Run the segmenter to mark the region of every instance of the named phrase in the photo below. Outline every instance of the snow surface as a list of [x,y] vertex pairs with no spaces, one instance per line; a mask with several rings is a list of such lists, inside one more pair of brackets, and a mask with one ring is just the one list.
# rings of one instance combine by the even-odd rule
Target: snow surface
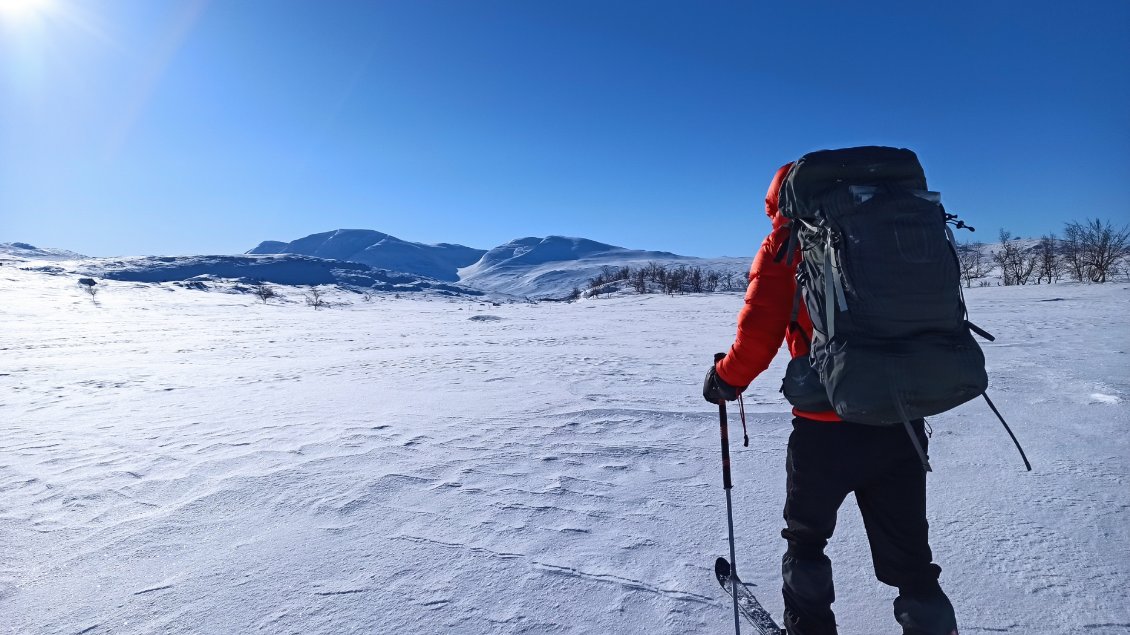
[[[95,304],[70,274],[50,275],[3,265],[0,275],[0,573],[0,632],[45,634],[252,633],[729,633],[730,609],[712,576],[713,559],[728,551],[715,408],[701,401],[699,386],[712,354],[730,343],[741,295],[635,296],[575,303],[501,304],[437,298],[381,299],[315,312],[297,302],[263,305],[252,297],[190,290],[173,285],[101,280]],[[1129,285],[1062,285],[967,289],[973,320],[999,337],[986,347],[993,397],[1025,445],[1036,471],[1026,474],[1006,435],[984,404],[971,403],[934,419],[929,511],[934,551],[964,633],[1055,633],[1101,635],[1130,632],[1130,445]],[[735,407],[731,409],[739,572],[778,616],[785,445],[791,416],[777,389],[785,361],[783,354],[747,392],[750,446],[742,449]],[[844,635],[898,632],[889,607],[895,593],[874,580],[859,514],[848,500],[830,549],[837,577],[837,612]]]

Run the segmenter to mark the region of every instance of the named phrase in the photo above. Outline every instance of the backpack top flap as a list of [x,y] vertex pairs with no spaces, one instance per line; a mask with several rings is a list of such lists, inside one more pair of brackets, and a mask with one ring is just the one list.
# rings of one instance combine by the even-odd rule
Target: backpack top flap
[[838,185],[873,185],[886,184],[909,190],[927,190],[924,172],[914,152],[910,150],[878,146],[865,146],[834,150],[822,150],[806,154],[796,162],[782,186],[780,196],[780,212],[787,218],[820,219],[820,203],[823,197]]

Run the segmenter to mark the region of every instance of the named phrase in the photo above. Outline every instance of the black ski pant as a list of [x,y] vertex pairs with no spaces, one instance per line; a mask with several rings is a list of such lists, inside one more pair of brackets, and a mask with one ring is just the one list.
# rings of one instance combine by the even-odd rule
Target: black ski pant
[[[926,515],[926,475],[905,426],[875,426],[844,422],[821,422],[797,417],[789,440],[786,463],[787,489],[782,536],[789,542],[782,566],[786,629],[789,635],[837,635],[835,617],[830,605],[835,601],[831,563],[823,551],[835,528],[837,512],[849,493],[854,493],[864,521],[876,575],[881,582],[899,589],[894,605],[895,618],[906,635],[956,635],[956,621],[952,605],[938,584],[941,568],[932,562]],[[922,419],[912,423],[924,451],[928,446]]]

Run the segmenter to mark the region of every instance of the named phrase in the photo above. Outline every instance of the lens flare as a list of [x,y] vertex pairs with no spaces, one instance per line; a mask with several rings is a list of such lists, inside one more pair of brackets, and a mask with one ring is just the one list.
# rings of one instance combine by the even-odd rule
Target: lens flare
[[0,0],[0,18],[9,21],[17,21],[33,19],[42,15],[50,10],[53,0]]

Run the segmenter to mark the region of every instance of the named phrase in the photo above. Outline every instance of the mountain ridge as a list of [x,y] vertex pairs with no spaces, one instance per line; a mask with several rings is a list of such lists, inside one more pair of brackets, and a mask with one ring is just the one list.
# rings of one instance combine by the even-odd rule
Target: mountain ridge
[[450,243],[427,244],[405,241],[383,232],[361,229],[339,229],[312,234],[289,242],[266,240],[245,253],[251,255],[282,254],[295,254],[365,264],[376,268],[420,275],[449,282],[459,281],[458,269],[473,264],[487,251]]

